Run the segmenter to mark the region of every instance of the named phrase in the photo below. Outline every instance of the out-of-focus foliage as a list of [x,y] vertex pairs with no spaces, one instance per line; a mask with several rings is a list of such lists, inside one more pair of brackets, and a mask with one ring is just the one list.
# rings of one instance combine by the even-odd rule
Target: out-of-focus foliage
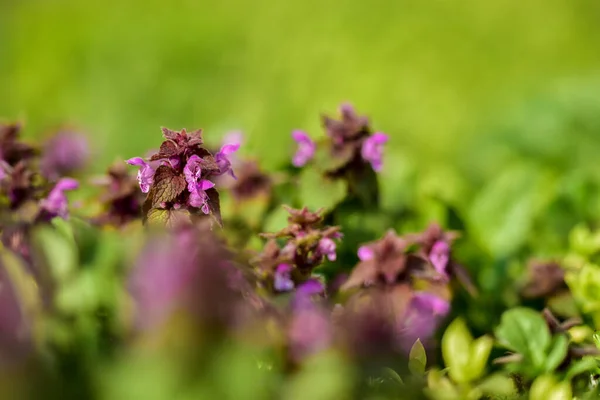
[[[7,398],[188,399],[351,399],[592,399],[598,397],[600,366],[600,170],[600,4],[590,0],[531,2],[429,1],[365,2],[183,1],[77,2],[73,0],[0,1],[0,115],[8,119],[0,124],[0,389]],[[344,104],[337,116],[332,110],[345,100],[352,100],[359,113]],[[241,140],[223,135],[234,128],[245,132]],[[244,142],[238,155],[226,146]],[[137,177],[124,160],[141,168]]]

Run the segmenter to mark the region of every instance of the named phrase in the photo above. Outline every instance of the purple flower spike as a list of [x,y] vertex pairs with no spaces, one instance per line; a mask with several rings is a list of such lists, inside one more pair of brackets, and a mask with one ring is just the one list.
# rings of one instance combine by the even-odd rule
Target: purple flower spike
[[358,256],[361,261],[366,261],[370,260],[374,258],[374,253],[372,249],[370,247],[366,246],[361,246],[358,250],[357,254]]
[[226,144],[221,147],[220,151],[215,154],[215,160],[220,169],[219,174],[222,175],[228,173],[235,179],[237,179],[231,167],[231,163],[228,157],[237,151],[240,147],[240,143],[234,143],[230,144]]
[[291,275],[292,267],[288,264],[280,264],[277,268],[275,272],[274,281],[274,289],[280,292],[285,292],[290,291],[295,287],[294,283],[291,279]]
[[125,161],[130,165],[139,166],[140,168],[138,172],[137,177],[142,193],[148,193],[153,182],[154,176],[154,169],[145,161],[139,157],[135,157]]
[[450,306],[449,302],[435,295],[425,292],[417,292],[412,298],[407,311],[402,319],[400,329],[402,340],[402,344],[407,352],[414,342],[419,339],[423,342],[427,343],[435,333],[440,323],[447,315],[450,310]]
[[388,140],[388,135],[378,132],[376,132],[365,140],[362,146],[361,151],[362,158],[366,161],[370,163],[373,169],[377,172],[381,171],[383,164],[383,146]]
[[58,216],[64,218],[68,218],[68,203],[67,198],[64,192],[77,189],[79,185],[75,179],[69,178],[62,178],[49,193],[48,197],[42,200],[40,204],[41,208],[53,217]]
[[208,203],[208,196],[205,191],[215,186],[214,183],[206,179],[201,178],[202,169],[201,168],[202,159],[196,155],[192,155],[184,168],[184,175],[188,186],[188,190],[190,193],[189,204],[194,207],[201,208],[202,212],[209,215],[210,209]]
[[450,255],[450,246],[444,241],[437,241],[433,246],[429,256],[430,261],[438,273],[444,276],[447,276],[447,272],[446,269],[449,261]]
[[445,317],[450,310],[450,303],[444,299],[440,297],[430,293],[426,292],[416,292],[412,300],[414,307],[422,311],[428,311],[432,313],[436,316]]
[[304,295],[309,296],[321,294],[325,292],[325,287],[322,282],[317,279],[312,278],[308,280],[299,286],[297,292],[298,295]]
[[76,134],[71,132],[60,132],[49,140],[45,145],[43,157],[41,161],[42,174],[49,179],[53,180],[83,168],[89,159],[90,154],[88,142],[85,136]]
[[292,138],[297,142],[298,148],[292,160],[293,165],[296,167],[303,167],[306,163],[312,159],[316,150],[316,145],[308,135],[308,134],[303,131],[299,130],[295,130],[292,134]]
[[327,257],[330,261],[335,261],[336,259],[336,244],[332,239],[326,238],[322,238],[319,242],[318,248],[318,252],[323,255]]

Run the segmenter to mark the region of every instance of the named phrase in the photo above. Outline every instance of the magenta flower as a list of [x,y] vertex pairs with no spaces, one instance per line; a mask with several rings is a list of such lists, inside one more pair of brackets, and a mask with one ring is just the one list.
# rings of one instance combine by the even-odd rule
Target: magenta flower
[[305,295],[310,296],[324,293],[325,289],[324,285],[319,279],[311,278],[299,286],[297,291],[297,295]]
[[363,143],[361,150],[361,154],[363,159],[371,164],[372,168],[378,172],[382,170],[383,164],[383,146],[388,140],[388,135],[378,132],[377,132],[367,138]]
[[429,258],[431,263],[434,267],[437,272],[445,277],[448,277],[446,269],[450,258],[450,246],[444,241],[438,241],[434,243],[434,244],[429,254]]
[[52,217],[57,216],[64,218],[68,218],[68,203],[67,198],[64,192],[77,189],[79,185],[75,179],[69,178],[61,178],[45,199],[41,200],[40,207]]
[[274,279],[274,289],[280,292],[285,292],[290,291],[295,287],[294,283],[291,279],[291,275],[292,267],[288,264],[279,264],[275,272]]
[[299,130],[295,130],[292,134],[292,138],[297,142],[298,148],[292,160],[293,165],[296,167],[303,167],[306,163],[312,159],[316,150],[316,145],[308,135],[308,134],[303,131]]
[[139,157],[135,157],[125,161],[130,165],[139,166],[140,168],[138,172],[137,177],[140,188],[143,193],[148,193],[153,182],[155,170],[145,161]]
[[215,154],[215,160],[219,168],[219,174],[222,175],[228,173],[235,179],[237,179],[231,167],[231,163],[228,157],[239,149],[241,143],[234,143],[232,144],[226,144],[221,147],[220,151]]
[[335,261],[336,259],[336,244],[332,239],[328,238],[322,238],[319,242],[317,251],[320,254],[327,257],[330,261]]
[[366,246],[360,246],[358,250],[357,254],[360,260],[363,261],[367,261],[373,259],[375,255],[373,251],[370,247]]
[[291,356],[294,361],[298,362],[307,357],[326,349],[331,345],[333,337],[332,328],[329,316],[320,308],[312,304],[308,304],[307,306],[297,309],[292,318],[289,328],[288,334],[290,345]]
[[189,204],[194,207],[201,208],[202,212],[208,215],[210,211],[208,203],[208,196],[205,191],[215,186],[214,183],[201,177],[202,170],[201,165],[203,161],[199,156],[194,155],[189,158],[184,170],[184,175],[188,186],[188,190],[190,193]]
[[71,132],[61,132],[56,135],[46,142],[43,155],[41,162],[42,173],[49,179],[53,180],[65,175],[71,173],[84,167],[89,158],[90,154],[88,142],[85,136],[76,134]]
[[416,292],[412,298],[408,308],[400,322],[400,332],[402,339],[402,345],[407,351],[418,338],[425,343],[431,339],[435,333],[442,319],[446,317],[450,310],[450,306],[449,302],[433,294],[425,292]]

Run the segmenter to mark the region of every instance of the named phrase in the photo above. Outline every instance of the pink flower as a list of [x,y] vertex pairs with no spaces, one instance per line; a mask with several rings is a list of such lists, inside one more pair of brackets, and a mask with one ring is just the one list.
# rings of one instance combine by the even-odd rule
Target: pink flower
[[371,164],[372,168],[377,172],[381,171],[383,164],[383,146],[388,140],[388,136],[383,133],[377,132],[367,138],[363,143],[361,150],[361,154],[363,159]]
[[306,132],[299,130],[295,130],[292,134],[292,138],[297,142],[298,148],[292,160],[292,162],[295,167],[303,167],[306,163],[312,159],[316,150],[316,145],[308,135]]
[[145,161],[139,157],[135,157],[125,161],[130,165],[139,166],[140,168],[137,175],[138,182],[143,193],[148,193],[153,182],[155,170]]

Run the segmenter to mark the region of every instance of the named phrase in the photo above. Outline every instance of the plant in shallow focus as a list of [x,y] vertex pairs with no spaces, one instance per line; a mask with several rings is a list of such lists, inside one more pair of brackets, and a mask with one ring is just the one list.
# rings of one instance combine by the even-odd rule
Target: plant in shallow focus
[[127,160],[128,164],[139,167],[138,180],[141,189],[147,196],[142,208],[144,221],[153,222],[169,225],[177,221],[190,221],[195,217],[206,215],[211,215],[218,224],[222,225],[219,194],[215,188],[214,179],[227,173],[235,178],[229,159],[230,155],[238,150],[239,143],[223,145],[221,149],[214,155],[203,146],[202,130],[193,131],[188,134],[185,129],[178,132],[162,128],[164,140],[158,152],[146,160],[137,157]]

